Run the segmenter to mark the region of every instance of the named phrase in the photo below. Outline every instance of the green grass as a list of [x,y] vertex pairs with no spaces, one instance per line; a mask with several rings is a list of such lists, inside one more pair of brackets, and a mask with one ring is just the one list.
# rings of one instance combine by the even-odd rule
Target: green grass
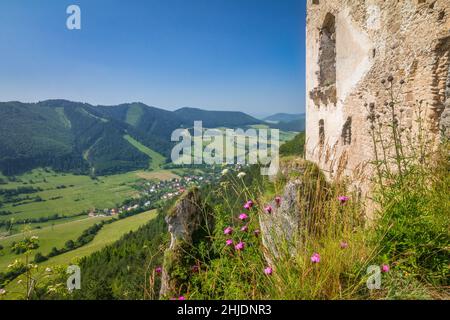
[[76,240],[82,233],[85,230],[96,223],[106,219],[112,219],[105,217],[94,218],[85,218],[53,226],[48,226],[41,229],[37,229],[22,233],[16,234],[0,240],[0,244],[4,247],[0,254],[0,272],[6,270],[7,266],[16,259],[22,258],[22,255],[17,255],[11,252],[11,243],[20,241],[26,236],[38,236],[40,245],[38,249],[32,251],[32,258],[37,252],[41,252],[43,255],[47,255],[53,247],[61,248],[64,247],[65,242],[69,240]]
[[124,138],[131,144],[140,151],[147,155],[151,158],[151,160],[149,164],[149,169],[152,170],[157,170],[161,168],[161,167],[165,162],[165,157],[158,153],[143,145],[139,142],[128,135],[125,135]]
[[[280,143],[284,143],[285,142],[293,139],[298,133],[299,132],[285,131],[280,130],[279,133]],[[270,127],[267,125],[262,124],[258,125],[251,125],[250,127],[254,129],[266,129],[270,130]]]
[[42,264],[43,266],[58,265],[67,265],[71,263],[75,263],[78,259],[91,254],[120,239],[125,234],[131,231],[134,231],[152,219],[156,217],[156,210],[152,210],[124,219],[120,220],[104,226],[95,237],[93,241],[84,246],[77,249],[52,258]]
[[[10,182],[0,187],[5,189],[16,188],[23,186],[29,186],[43,189],[43,191],[29,195],[32,197],[39,196],[46,201],[40,202],[33,202],[14,207],[11,203],[4,205],[1,210],[10,211],[14,214],[6,216],[0,216],[0,220],[3,220],[46,217],[53,214],[57,214],[69,216],[94,208],[109,208],[121,203],[126,199],[135,196],[136,192],[133,186],[141,179],[136,172],[132,172],[116,175],[99,177],[98,180],[94,180],[87,176],[46,172],[41,169],[36,169],[31,172],[17,177],[18,182]],[[66,189],[56,189],[62,185],[66,185]],[[62,197],[58,199],[50,200],[56,197]],[[30,179],[34,182],[32,185]]]
[[[82,247],[58,256],[54,257],[38,265],[43,269],[49,266],[67,266],[73,263],[77,263],[78,259],[82,258],[102,249],[120,239],[124,235],[129,232],[134,231],[151,220],[155,218],[157,214],[157,210],[152,210],[120,220],[104,226],[95,237],[93,241]],[[7,299],[17,299],[24,295],[18,293],[23,291],[23,289],[18,283],[18,280],[24,279],[24,276],[20,276],[5,287],[8,293],[4,298]]]
[[280,131],[280,142],[281,144],[291,140],[295,138],[295,137],[298,133],[299,132],[294,132]]

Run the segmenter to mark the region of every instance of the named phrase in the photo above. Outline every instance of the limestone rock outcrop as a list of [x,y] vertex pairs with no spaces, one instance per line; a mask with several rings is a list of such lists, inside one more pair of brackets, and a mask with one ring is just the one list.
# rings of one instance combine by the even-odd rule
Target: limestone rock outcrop
[[302,184],[300,178],[287,183],[285,187],[280,206],[277,206],[275,202],[270,203],[273,209],[272,214],[260,214],[259,219],[263,244],[267,251],[265,255],[266,259],[271,265],[273,260],[279,258],[280,254],[287,248],[290,253],[294,253],[299,244],[298,237],[300,226],[300,209],[298,206],[299,200],[298,198],[300,189]]
[[183,282],[183,274],[188,273],[191,266],[189,263],[189,252],[195,244],[195,237],[201,237],[201,233],[205,231],[205,229],[212,228],[212,218],[202,205],[199,189],[195,188],[190,190],[180,198],[166,217],[166,220],[171,238],[169,248],[165,251],[161,279],[160,298],[172,297],[174,295],[181,294]]
[[328,184],[323,174],[318,167],[309,162],[299,158],[281,161],[280,166],[280,176],[277,178],[286,180],[281,197],[281,203],[278,205],[275,200],[270,203],[273,211],[269,214],[260,213],[259,218],[263,244],[266,249],[265,254],[266,260],[271,264],[282,255],[287,253],[293,255],[300,250],[306,233],[311,231],[312,223],[316,222],[316,217],[312,215],[313,210],[309,210],[314,206],[315,197],[313,192],[319,188],[323,188],[325,197]]

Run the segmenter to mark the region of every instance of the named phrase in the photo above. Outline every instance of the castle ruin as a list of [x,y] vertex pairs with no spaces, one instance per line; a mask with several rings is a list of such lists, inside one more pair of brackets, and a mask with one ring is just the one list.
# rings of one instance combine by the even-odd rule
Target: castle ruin
[[438,137],[449,133],[444,130],[448,127],[450,108],[450,0],[307,0],[307,21],[306,88],[307,92],[306,113],[306,158],[316,162],[329,177],[336,175],[340,165],[349,176],[373,157],[373,146],[369,132],[370,123],[367,119],[369,106],[381,114],[386,107],[386,102],[389,98],[382,80],[392,76],[394,85],[404,81],[399,98],[404,109],[404,117],[412,128],[414,124],[414,111],[419,100],[425,108],[429,132]]

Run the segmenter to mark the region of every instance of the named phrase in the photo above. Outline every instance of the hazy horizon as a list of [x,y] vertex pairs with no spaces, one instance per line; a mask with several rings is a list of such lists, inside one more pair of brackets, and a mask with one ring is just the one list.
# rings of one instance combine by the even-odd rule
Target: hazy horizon
[[303,114],[306,112],[276,112],[268,113],[248,112],[240,110],[235,110],[227,108],[226,107],[222,108],[214,109],[206,107],[191,106],[173,107],[159,106],[145,103],[141,101],[137,101],[123,102],[115,104],[97,104],[91,103],[87,101],[76,101],[63,98],[51,98],[47,99],[31,101],[13,100],[4,101],[0,101],[0,103],[4,103],[17,102],[22,103],[33,104],[46,101],[57,100],[68,101],[78,103],[85,103],[94,106],[101,106],[112,107],[125,104],[141,103],[147,106],[162,109],[168,111],[175,111],[184,108],[191,108],[200,109],[208,111],[224,111],[239,112],[243,112],[256,118],[261,119],[266,118],[270,116],[282,113],[294,115],[297,114]]

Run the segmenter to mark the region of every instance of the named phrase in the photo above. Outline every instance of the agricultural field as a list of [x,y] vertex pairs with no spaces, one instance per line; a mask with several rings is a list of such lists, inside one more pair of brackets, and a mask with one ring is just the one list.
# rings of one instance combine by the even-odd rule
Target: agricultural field
[[[40,264],[41,267],[66,266],[77,262],[78,259],[82,258],[102,249],[120,239],[124,235],[129,232],[134,231],[156,217],[157,211],[155,210],[151,210],[137,215],[116,221],[110,224],[104,225],[92,241],[82,247],[54,257]],[[18,281],[24,277],[20,276],[6,286],[6,290],[10,293],[4,298],[11,299],[16,298],[17,292],[21,292],[21,288],[18,284]]]
[[36,169],[29,173],[16,177],[17,181],[8,183],[0,186],[1,189],[15,189],[21,187],[30,187],[42,189],[43,190],[29,195],[32,197],[40,197],[43,201],[36,202],[28,201],[24,201],[12,203],[5,203],[1,209],[5,211],[10,211],[14,214],[6,216],[0,216],[0,220],[34,218],[45,217],[55,214],[70,216],[92,208],[99,208],[111,206],[121,202],[127,198],[133,197],[136,193],[132,186],[140,179],[135,172],[110,176],[100,177],[96,179],[92,179],[88,176],[49,172],[42,169]]
[[16,259],[20,258],[21,256],[11,252],[11,244],[22,240],[26,237],[37,236],[39,239],[39,247],[31,252],[31,259],[38,251],[44,255],[48,255],[53,247],[62,248],[68,240],[76,240],[82,233],[85,230],[96,223],[98,223],[103,220],[112,219],[109,217],[97,217],[91,218],[83,217],[85,218],[53,226],[48,226],[41,229],[36,229],[17,234],[1,239],[0,240],[0,245],[5,248],[0,253],[0,272],[5,271],[8,265]]
[[59,265],[67,265],[71,263],[76,263],[76,260],[85,256],[89,255],[118,240],[125,234],[131,231],[135,231],[141,226],[145,224],[152,219],[156,217],[156,210],[152,210],[140,214],[116,221],[110,224],[104,225],[92,241],[86,245],[72,251],[51,258],[43,263],[44,266]]
[[[27,194],[20,194],[12,198],[10,202],[5,202],[5,196],[0,195],[0,211],[10,211],[10,215],[0,215],[0,221],[15,221],[33,218],[33,219],[44,218],[57,214],[68,218],[40,222],[31,224],[33,228],[39,227],[43,228],[50,225],[70,222],[75,219],[80,219],[79,214],[94,208],[100,209],[114,207],[126,200],[137,196],[136,184],[145,180],[170,180],[179,176],[168,170],[146,171],[137,171],[108,176],[103,176],[93,179],[88,176],[65,173],[56,173],[50,170],[36,169],[28,173],[13,178],[14,181],[8,181],[8,177],[0,176],[4,184],[0,185],[1,190],[11,190],[26,187],[30,187],[40,191]],[[20,232],[22,226],[15,224],[11,230],[0,229],[0,235],[8,231],[12,233]]]
[[[175,170],[170,170],[172,171],[166,170],[160,170],[156,171],[141,171],[136,173],[137,176],[143,179],[148,180],[161,180],[161,181],[174,179],[175,178],[179,178],[181,177],[177,174],[173,172],[175,172]],[[183,171],[183,168],[180,173],[180,175]]]

